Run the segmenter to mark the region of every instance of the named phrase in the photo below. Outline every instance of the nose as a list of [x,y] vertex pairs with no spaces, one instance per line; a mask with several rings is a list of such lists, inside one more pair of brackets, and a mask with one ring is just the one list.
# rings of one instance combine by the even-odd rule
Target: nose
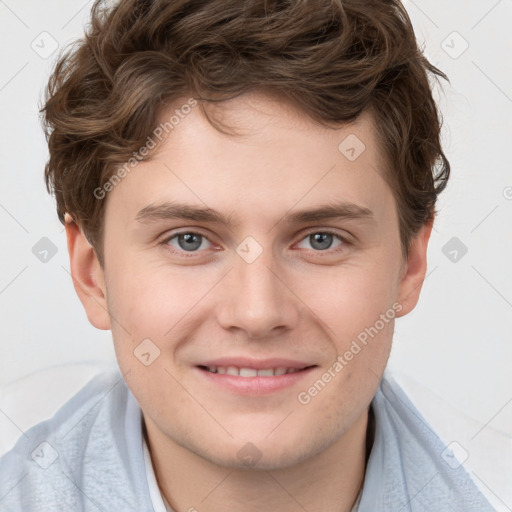
[[283,273],[273,269],[274,265],[269,251],[264,251],[254,262],[248,263],[235,255],[234,267],[222,283],[222,290],[217,310],[217,318],[220,325],[225,329],[232,331],[242,331],[246,337],[252,339],[267,338],[294,328],[300,319],[300,302],[284,278]]

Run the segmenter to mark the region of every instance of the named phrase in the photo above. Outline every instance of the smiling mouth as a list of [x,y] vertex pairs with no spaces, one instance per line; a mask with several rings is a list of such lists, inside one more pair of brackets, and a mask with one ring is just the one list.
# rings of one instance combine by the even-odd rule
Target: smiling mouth
[[248,378],[253,377],[275,377],[283,375],[301,372],[314,367],[316,365],[309,366],[302,368],[274,367],[276,368],[257,369],[246,367],[242,367],[228,366],[224,367],[218,366],[201,366],[197,366],[202,370],[210,373],[223,374],[232,376]]

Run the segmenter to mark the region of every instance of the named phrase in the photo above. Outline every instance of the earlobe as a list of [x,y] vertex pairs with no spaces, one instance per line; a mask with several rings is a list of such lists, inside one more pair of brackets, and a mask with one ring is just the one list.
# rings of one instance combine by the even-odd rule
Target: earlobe
[[404,267],[399,285],[398,301],[402,306],[400,313],[396,315],[397,317],[404,316],[414,309],[419,299],[419,297],[425,277],[427,268],[427,253],[428,243],[433,225],[433,218],[420,229],[416,236],[412,239],[408,253],[408,257]]
[[67,213],[65,219],[65,225],[71,272],[74,287],[84,307],[88,318],[92,325],[99,329],[106,330],[110,329],[110,318],[108,312],[105,282],[103,272],[95,251],[79,227]]

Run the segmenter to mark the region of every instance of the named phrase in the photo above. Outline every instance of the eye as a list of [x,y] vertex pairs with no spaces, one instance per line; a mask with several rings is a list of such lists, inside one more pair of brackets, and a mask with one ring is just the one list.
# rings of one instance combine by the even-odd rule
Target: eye
[[[313,232],[309,234],[299,243],[298,247],[303,248],[309,248],[300,244],[309,243],[312,248],[316,251],[325,251],[334,247],[338,247],[344,244],[345,240],[341,236],[329,231],[320,231],[316,232]],[[333,246],[336,241],[337,238],[338,243]]]
[[193,232],[182,232],[169,237],[164,243],[170,246],[178,252],[184,251],[187,252],[198,252],[199,249],[206,249],[211,246],[211,242],[202,234]]

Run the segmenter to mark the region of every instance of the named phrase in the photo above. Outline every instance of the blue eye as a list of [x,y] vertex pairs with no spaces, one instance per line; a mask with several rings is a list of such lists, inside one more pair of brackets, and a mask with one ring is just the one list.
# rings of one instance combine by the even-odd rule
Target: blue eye
[[307,241],[310,243],[312,248],[316,251],[324,251],[332,248],[336,238],[340,242],[336,245],[334,247],[341,245],[344,241],[340,236],[336,234],[331,232],[320,231],[318,232],[311,233],[304,238],[301,242],[301,244]]
[[[172,252],[183,255],[187,253],[191,255],[195,253],[199,253],[203,250],[211,249],[213,246],[206,236],[196,232],[180,232],[169,237],[162,243],[168,246]],[[315,252],[327,252],[331,249],[348,244],[344,238],[334,232],[326,231],[316,231],[308,234],[300,241],[297,247],[304,249],[312,250]]]
[[[207,238],[202,235],[198,233],[190,232],[184,232],[175,235],[169,238],[166,243],[167,243],[176,249],[181,250],[188,252],[195,252],[199,249],[204,249],[208,247],[202,247],[204,242],[210,243]],[[177,245],[174,243],[175,241]]]

